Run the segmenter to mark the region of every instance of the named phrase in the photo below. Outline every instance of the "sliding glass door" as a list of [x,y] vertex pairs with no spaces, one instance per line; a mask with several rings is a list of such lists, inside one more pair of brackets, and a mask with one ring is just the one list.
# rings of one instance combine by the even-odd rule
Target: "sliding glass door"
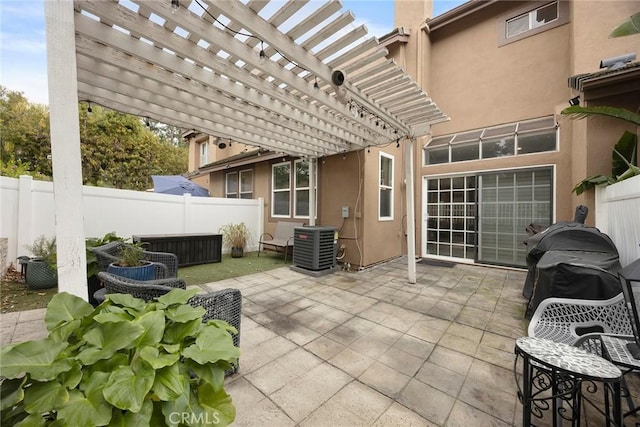
[[424,253],[428,256],[465,259],[484,263],[513,266],[525,266],[526,247],[524,242],[528,236],[524,229],[531,223],[547,226],[552,223],[552,210],[553,168],[543,168],[497,172],[490,172],[454,177],[426,178],[426,247]]

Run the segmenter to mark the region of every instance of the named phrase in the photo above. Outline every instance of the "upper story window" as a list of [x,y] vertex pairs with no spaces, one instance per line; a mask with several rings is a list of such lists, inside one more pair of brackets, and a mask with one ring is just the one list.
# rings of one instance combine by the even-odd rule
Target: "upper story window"
[[283,162],[272,165],[272,178],[271,215],[274,217],[291,217],[293,212],[293,217],[309,218],[309,209],[311,186],[313,182],[313,191],[315,192],[317,187],[316,182],[316,175],[311,180],[309,172],[309,163],[304,160],[296,160],[292,162]]
[[506,34],[507,38],[513,37],[528,31],[542,26],[558,19],[558,2],[556,1],[533,10],[511,19],[507,20],[506,25]]
[[381,152],[379,159],[379,220],[393,220],[393,197],[394,157],[391,155]]
[[236,198],[249,199],[253,198],[253,170],[244,170],[237,172],[231,172],[226,174],[226,189],[225,196],[228,198]]
[[557,150],[558,129],[553,115],[548,117],[513,123],[451,135],[439,136],[432,139],[424,149],[424,164],[428,165],[520,155],[533,153],[553,151]]
[[507,44],[548,30],[569,22],[569,6],[567,1],[554,1],[546,3],[535,2],[502,16],[500,22],[501,33],[499,39],[499,45]]
[[208,142],[204,142],[200,144],[200,166],[205,166],[208,162],[208,156],[209,146]]

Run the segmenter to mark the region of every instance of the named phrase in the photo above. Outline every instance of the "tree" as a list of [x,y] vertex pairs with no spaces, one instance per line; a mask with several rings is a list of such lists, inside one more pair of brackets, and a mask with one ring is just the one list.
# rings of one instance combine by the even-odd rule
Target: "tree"
[[0,85],[0,156],[3,166],[3,174],[10,169],[25,171],[24,169],[47,176],[52,176],[52,171],[50,158],[51,150],[49,139],[49,112],[46,106],[39,104],[30,104],[21,92],[9,91]]
[[[81,151],[84,184],[138,190],[143,190],[152,187],[151,175],[176,175],[186,171],[188,157],[186,145],[176,143],[176,134],[180,134],[179,128],[155,123],[155,126],[163,132],[150,130],[139,117],[110,110],[92,104],[90,113],[88,103],[81,103],[79,107]],[[29,103],[22,93],[7,90],[0,85],[0,113],[1,139],[0,164],[3,175],[12,176],[27,174],[38,177],[52,177],[52,172],[48,107]]]

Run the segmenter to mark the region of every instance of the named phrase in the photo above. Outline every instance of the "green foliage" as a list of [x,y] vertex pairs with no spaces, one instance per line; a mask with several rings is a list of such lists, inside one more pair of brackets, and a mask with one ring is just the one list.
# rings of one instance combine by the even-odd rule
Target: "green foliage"
[[41,236],[37,237],[31,245],[25,245],[26,249],[33,255],[33,257],[43,261],[49,266],[49,268],[55,271],[57,267],[56,264],[57,260],[56,243],[56,238],[54,237],[48,238],[42,234]]
[[[612,169],[611,176],[599,175],[593,175],[586,178],[581,181],[574,187],[572,191],[579,195],[588,190],[600,185],[609,185],[629,178],[640,174],[640,169],[637,164],[637,135],[629,131],[625,131],[616,144],[612,153]],[[572,106],[563,110],[562,114],[566,115],[571,118],[580,119],[593,116],[603,116],[615,118],[623,120],[640,127],[640,114],[621,108],[602,106],[589,107],[577,106]]]
[[630,18],[614,28],[610,34],[610,37],[619,37],[637,34],[640,34],[640,11],[631,16]]
[[144,255],[144,248],[141,243],[127,243],[122,249],[118,258],[117,264],[122,267],[134,267],[144,265],[143,261],[145,260]]
[[67,293],[56,294],[48,305],[45,320],[49,333],[48,338],[5,346],[0,351],[0,368],[5,378],[0,385],[0,420],[3,425],[74,426],[121,425],[142,426],[173,425],[229,425],[235,418],[235,408],[224,388],[224,373],[239,356],[239,350],[234,346],[230,332],[238,332],[224,321],[200,322],[205,309],[191,307],[187,302],[197,291],[176,289],[150,303],[125,294],[110,294],[106,301],[95,309],[79,298]]
[[0,175],[8,177],[17,178],[22,175],[29,175],[39,180],[50,180],[50,178],[36,171],[37,172],[32,171],[31,163],[25,163],[18,159],[16,159],[13,153],[8,153],[5,158],[0,159]]
[[640,126],[640,115],[631,111],[622,108],[605,106],[590,106],[590,107],[575,105],[566,108],[560,113],[574,119],[581,119],[594,116],[602,116],[620,119],[636,125],[636,126]]
[[250,237],[250,232],[245,223],[241,223],[237,224],[230,223],[224,225],[220,227],[220,232],[223,236],[224,244],[230,248],[245,248]]
[[[86,103],[80,103],[79,110],[83,184],[137,190],[144,190],[152,186],[151,175],[176,175],[185,172],[188,166],[188,153],[185,145],[180,143],[180,128],[155,123],[153,129],[147,128],[139,117],[108,110],[92,104],[90,114]],[[39,178],[52,176],[52,170],[48,108],[43,105],[29,103],[22,93],[8,90],[0,85],[0,125],[2,140],[0,148],[1,167],[3,175],[10,176],[29,175]]]
[[48,157],[51,153],[49,138],[49,115],[47,106],[36,104],[32,104],[19,92],[9,91],[0,85],[0,126],[2,141],[0,145],[0,158],[4,161],[3,170],[13,168],[8,162],[13,159],[23,168],[28,168],[29,176],[38,173],[48,176],[52,176],[51,162]]

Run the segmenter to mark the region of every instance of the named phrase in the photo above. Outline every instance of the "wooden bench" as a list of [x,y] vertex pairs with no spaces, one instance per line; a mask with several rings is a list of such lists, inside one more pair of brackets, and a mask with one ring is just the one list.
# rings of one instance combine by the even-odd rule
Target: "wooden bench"
[[302,227],[305,223],[298,222],[278,221],[276,225],[276,229],[274,234],[264,233],[260,236],[258,256],[260,256],[260,252],[266,248],[278,251],[283,250],[286,264],[287,255],[289,248],[294,246],[294,229],[297,227]]

